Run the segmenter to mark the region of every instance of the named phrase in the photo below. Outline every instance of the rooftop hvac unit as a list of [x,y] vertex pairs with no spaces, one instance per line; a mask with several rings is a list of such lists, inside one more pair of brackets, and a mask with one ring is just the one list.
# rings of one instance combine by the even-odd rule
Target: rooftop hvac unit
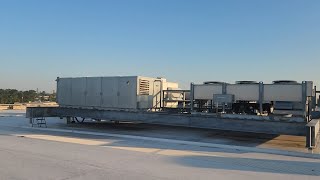
[[111,109],[150,109],[160,107],[161,97],[161,91],[171,87],[173,88],[177,88],[179,84],[167,82],[166,79],[161,79],[137,76],[126,76],[122,77],[90,77],[68,78],[57,78],[57,101],[60,106],[65,107]]

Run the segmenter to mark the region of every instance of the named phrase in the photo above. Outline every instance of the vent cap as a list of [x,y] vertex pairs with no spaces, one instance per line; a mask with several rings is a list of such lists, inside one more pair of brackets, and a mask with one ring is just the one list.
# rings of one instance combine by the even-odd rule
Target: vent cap
[[237,81],[234,83],[239,84],[260,84],[256,81]]
[[289,80],[277,80],[272,82],[274,83],[272,84],[298,84],[298,82],[297,81]]
[[224,84],[226,82],[214,81],[207,81],[202,84]]

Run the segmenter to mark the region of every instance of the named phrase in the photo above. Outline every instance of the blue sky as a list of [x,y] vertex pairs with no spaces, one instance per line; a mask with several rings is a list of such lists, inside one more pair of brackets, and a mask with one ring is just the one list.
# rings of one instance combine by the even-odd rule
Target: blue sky
[[233,82],[237,80],[255,80],[267,82],[279,79],[309,80],[320,81],[320,1],[316,0],[202,0],[103,0],[99,1],[95,0],[26,0],[0,0],[0,88],[37,89],[51,91],[55,88],[55,77],[135,75],[141,75],[155,77],[162,76],[169,80],[179,82],[184,88],[188,87],[190,82],[198,83],[210,80],[215,80]]

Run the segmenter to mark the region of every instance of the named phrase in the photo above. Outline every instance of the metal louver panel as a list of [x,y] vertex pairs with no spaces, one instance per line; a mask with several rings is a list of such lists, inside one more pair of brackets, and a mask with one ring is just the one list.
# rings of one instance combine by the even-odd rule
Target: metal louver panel
[[139,95],[149,95],[149,90],[150,84],[148,80],[146,80],[140,79],[139,82]]

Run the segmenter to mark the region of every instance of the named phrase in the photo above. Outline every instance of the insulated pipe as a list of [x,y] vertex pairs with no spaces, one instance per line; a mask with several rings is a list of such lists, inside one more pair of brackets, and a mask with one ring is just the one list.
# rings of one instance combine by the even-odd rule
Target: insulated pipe
[[60,78],[61,77],[57,77],[56,82],[56,102],[59,103],[58,101],[59,97],[58,98],[59,94],[58,91],[59,87],[58,89],[59,84],[58,86]]
[[191,105],[190,110],[192,113],[194,110],[194,83],[191,83],[190,86],[190,107]]
[[320,104],[319,105],[320,97],[319,95],[318,100],[317,99],[317,94],[320,94],[320,91],[317,91],[317,87],[315,85],[314,87],[315,95],[314,93],[316,101],[316,106],[319,106]]
[[227,94],[227,83],[223,83],[222,86],[222,94]]
[[263,108],[264,94],[264,86],[263,82],[259,82],[259,110],[260,116],[263,112]]
[[[308,122],[309,120],[308,116],[307,118],[308,115],[306,111],[307,111],[307,106],[306,108],[307,104],[307,85],[306,81],[303,81],[302,84],[302,102],[301,102],[303,106],[304,117],[305,117]],[[309,102],[308,105],[309,107]]]
[[[103,77],[100,77],[100,106],[103,106]],[[138,106],[137,108],[139,108]]]
[[317,87],[316,86],[314,87],[315,91],[315,97],[317,93],[320,93],[320,91],[317,91]]
[[[155,82],[153,83],[158,82],[160,82],[160,105],[159,109],[163,108],[162,107],[162,102],[164,97],[162,97],[163,89],[163,83],[162,79],[157,79],[153,81]],[[156,103],[156,109],[157,107],[157,101]]]

